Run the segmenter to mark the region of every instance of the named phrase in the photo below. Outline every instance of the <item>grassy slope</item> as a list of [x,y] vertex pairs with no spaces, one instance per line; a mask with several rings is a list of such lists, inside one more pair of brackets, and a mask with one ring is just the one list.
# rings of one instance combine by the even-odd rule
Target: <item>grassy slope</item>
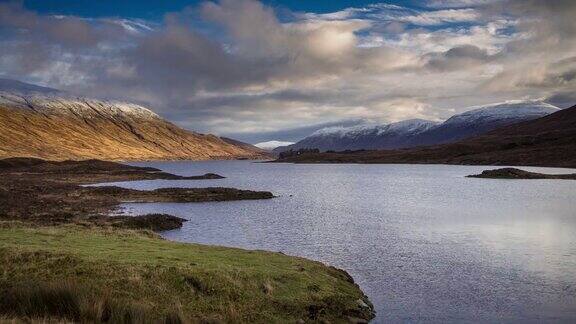
[[[307,321],[327,320],[333,322],[345,322],[348,316],[370,318],[370,309],[360,307],[358,299],[367,300],[360,290],[344,272],[316,262],[277,253],[169,242],[153,236],[135,232],[86,229],[76,226],[41,228],[8,227],[0,228],[0,295],[0,312],[4,306],[4,318],[21,317],[26,314],[25,306],[18,314],[6,314],[6,308],[15,309],[6,296],[13,296],[24,287],[57,287],[74,291],[73,295],[78,296],[80,311],[68,316],[87,321],[109,316],[109,305],[118,305],[133,318],[161,319],[172,316],[184,319],[212,319],[230,322],[294,322],[300,319]],[[48,310],[43,314],[27,313],[33,317],[55,317]],[[114,316],[127,317],[120,311],[113,311]]]

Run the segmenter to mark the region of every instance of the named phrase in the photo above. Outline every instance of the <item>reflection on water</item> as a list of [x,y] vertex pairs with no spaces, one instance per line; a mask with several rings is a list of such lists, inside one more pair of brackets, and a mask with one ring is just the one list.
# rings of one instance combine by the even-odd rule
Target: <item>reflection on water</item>
[[[213,161],[209,162],[169,162],[145,163],[176,174],[190,175],[214,172],[229,177],[222,180],[190,181],[142,181],[120,184],[132,188],[231,186],[239,188],[271,191],[280,197],[270,200],[190,204],[125,204],[127,213],[165,212],[189,219],[182,229],[164,233],[166,237],[173,240],[272,250],[319,260],[347,270],[370,297],[379,312],[375,322],[444,322],[448,321],[531,322],[576,322],[576,180],[499,180],[464,178],[466,174],[478,173],[487,167],[424,165],[305,165],[252,163],[248,161]],[[564,169],[524,168],[541,172],[556,173],[575,172]]]

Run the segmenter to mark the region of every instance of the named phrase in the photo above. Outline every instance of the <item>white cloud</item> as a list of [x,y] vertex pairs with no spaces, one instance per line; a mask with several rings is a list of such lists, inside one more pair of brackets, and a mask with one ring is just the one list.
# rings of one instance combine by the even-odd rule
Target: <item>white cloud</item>
[[476,10],[468,8],[469,9],[449,9],[423,12],[417,15],[404,17],[398,20],[424,26],[438,25],[446,23],[469,22],[474,22],[478,20],[480,16]]
[[475,7],[485,5],[496,2],[499,0],[429,0],[425,1],[425,5],[431,8],[456,8]]

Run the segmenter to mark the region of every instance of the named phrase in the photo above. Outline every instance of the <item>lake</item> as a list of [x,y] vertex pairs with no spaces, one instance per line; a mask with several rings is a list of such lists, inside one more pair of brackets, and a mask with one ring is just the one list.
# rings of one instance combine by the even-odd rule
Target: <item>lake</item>
[[[492,167],[482,166],[408,165],[307,165],[256,163],[249,161],[211,161],[206,162],[153,162],[136,164],[156,167],[168,172],[184,175],[194,175],[212,172],[228,177],[220,180],[182,181],[159,180],[115,183],[129,188],[150,189],[165,187],[199,187],[220,186],[270,191],[279,197],[271,200],[182,204],[178,203],[124,204],[124,212],[134,214],[157,212],[172,214],[188,219],[182,229],[164,232],[163,236],[171,240],[277,251],[321,261],[348,271],[375,305],[377,312],[376,322],[576,322],[576,180],[503,180],[464,178]],[[530,171],[553,173],[572,173],[573,169],[521,168]]]

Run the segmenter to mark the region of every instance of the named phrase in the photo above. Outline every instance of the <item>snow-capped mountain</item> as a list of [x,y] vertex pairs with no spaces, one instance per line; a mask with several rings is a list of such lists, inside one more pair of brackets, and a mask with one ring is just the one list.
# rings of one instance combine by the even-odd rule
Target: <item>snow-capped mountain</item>
[[43,87],[14,80],[4,79],[0,79],[0,105],[27,110],[30,110],[49,115],[68,116],[74,116],[84,118],[108,117],[142,119],[160,119],[162,118],[149,109],[133,103],[111,100],[103,100],[78,96],[65,92],[47,87]]
[[471,107],[468,111],[451,117],[443,123],[432,129],[416,139],[412,146],[431,145],[449,143],[486,133],[497,128],[524,121],[536,119],[550,114],[559,111],[559,108],[547,103],[536,100],[516,100],[502,103]]
[[119,101],[103,100],[81,97],[67,96],[61,96],[52,93],[48,94],[43,94],[35,92],[29,94],[15,93],[0,91],[0,105],[5,105],[10,107],[30,110],[45,114],[64,116],[74,116],[84,118],[94,118],[106,116],[110,117],[140,119],[144,118],[151,119],[162,119],[158,115],[149,109],[139,105],[131,103]]
[[442,123],[419,119],[415,119],[382,125],[365,125],[343,128],[327,128],[319,130],[295,144],[278,148],[274,151],[278,152],[308,148],[317,148],[323,151],[331,150],[336,151],[365,149],[369,150],[380,149],[393,149],[450,143],[485,133],[500,127],[545,116],[559,110],[557,107],[540,101],[530,100],[526,101],[510,101],[490,105],[470,107],[468,111],[454,116]]
[[413,138],[424,132],[436,126],[437,122],[419,119],[413,119],[384,125],[362,125],[350,127],[335,127],[322,129],[316,132],[302,140],[292,145],[277,149],[275,152],[293,149],[296,150],[303,148],[317,148],[323,151],[331,150],[338,151],[347,150],[395,148],[399,148],[409,144]]
[[261,142],[253,145],[261,149],[269,151],[281,146],[285,146],[294,144],[294,142],[279,141],[273,140],[271,141]]
[[24,83],[18,81],[2,79],[0,83],[0,158],[21,156],[42,158],[51,160],[96,158],[110,160],[197,159],[215,159],[254,158],[263,156],[262,151],[250,146],[242,146],[213,135],[201,134],[185,130],[165,120],[151,110],[140,105],[126,102],[96,99],[76,96],[57,90]]

